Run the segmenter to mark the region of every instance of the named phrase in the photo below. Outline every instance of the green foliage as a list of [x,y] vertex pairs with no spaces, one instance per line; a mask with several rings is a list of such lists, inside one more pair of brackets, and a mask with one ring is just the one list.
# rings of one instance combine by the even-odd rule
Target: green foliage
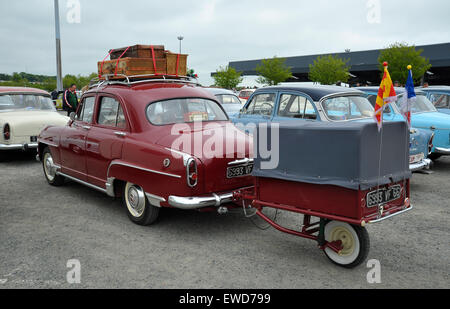
[[346,83],[349,79],[349,74],[350,66],[347,65],[349,61],[341,58],[337,56],[328,55],[326,56],[319,56],[315,61],[314,59],[314,64],[310,65],[309,79],[314,82],[317,82],[323,85],[332,85],[341,82]]
[[387,48],[381,51],[378,59],[379,63],[379,67],[382,72],[384,72],[383,62],[388,62],[389,68],[389,72],[393,81],[397,81],[402,84],[406,84],[408,73],[407,66],[412,65],[413,76],[415,83],[418,83],[424,75],[431,67],[429,60],[421,55],[424,50],[416,50],[414,45],[410,46],[405,43],[398,43],[398,42],[391,45]]
[[215,76],[214,74],[213,78],[215,81],[215,86],[222,88],[228,89],[232,89],[237,87],[243,80],[241,76],[242,72],[237,72],[234,68],[227,66],[225,68],[221,67],[217,70]]
[[[20,73],[13,73],[12,75],[4,74],[0,74],[0,79],[4,82],[0,82],[0,86],[23,87],[28,87],[42,89],[50,92],[56,89],[56,77],[54,76],[36,75],[22,72]],[[89,84],[90,80],[97,76],[97,73],[93,73],[88,76],[84,76],[80,75],[76,76],[72,75],[66,75],[63,79],[63,87],[68,88],[72,84],[76,84],[79,89]]]
[[282,82],[283,82],[292,77],[292,73],[290,68],[286,66],[284,58],[279,58],[275,56],[271,59],[265,59],[261,61],[261,64],[256,67],[256,71],[258,72],[260,76],[257,80],[258,83],[265,85],[272,86],[277,85]]

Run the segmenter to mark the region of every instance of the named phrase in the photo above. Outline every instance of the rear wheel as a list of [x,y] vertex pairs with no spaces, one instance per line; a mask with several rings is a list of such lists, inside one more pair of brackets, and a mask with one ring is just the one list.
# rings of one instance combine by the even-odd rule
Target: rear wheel
[[429,155],[429,159],[432,159],[430,160],[435,161],[439,159],[442,155],[434,153],[433,153]]
[[143,190],[140,186],[127,182],[124,187],[123,198],[124,203],[127,208],[127,212],[130,220],[139,225],[147,226],[153,224],[157,219],[159,215],[159,208],[154,206],[149,203]]
[[55,186],[60,186],[64,184],[64,177],[60,175],[57,175],[56,170],[54,166],[54,162],[49,148],[47,146],[43,151],[42,160],[43,168],[46,179],[49,184]]
[[347,223],[336,221],[330,221],[325,227],[325,241],[330,242],[341,241],[343,247],[341,252],[337,253],[328,247],[324,251],[326,255],[333,263],[346,268],[353,268],[359,265],[365,261],[368,255],[370,246],[370,242],[368,233],[366,229],[360,226],[351,225]]

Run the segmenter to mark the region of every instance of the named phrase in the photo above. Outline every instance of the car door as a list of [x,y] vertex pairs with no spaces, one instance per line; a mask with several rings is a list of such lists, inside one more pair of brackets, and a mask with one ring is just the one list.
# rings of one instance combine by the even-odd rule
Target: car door
[[70,125],[66,126],[61,135],[60,150],[61,148],[61,156],[62,172],[68,175],[87,182],[86,169],[86,160],[85,156],[86,144],[86,138],[89,128],[90,130],[95,104],[95,96],[84,97],[82,101],[75,120]]
[[304,95],[299,93],[287,92],[281,92],[280,95],[274,117],[273,116],[272,122],[294,121],[298,120],[305,121],[315,121],[320,120],[317,110],[311,99]]
[[123,105],[118,98],[110,95],[99,95],[97,101],[96,115],[94,118],[92,126],[88,132],[86,142],[86,159],[88,182],[99,187],[105,188],[105,184],[107,180],[107,171],[112,160],[121,158],[124,140],[129,132],[129,128],[127,120],[125,116]]
[[278,98],[278,92],[259,92],[251,97],[241,112],[238,117],[234,122],[246,126],[245,132],[252,133],[250,126],[255,126],[261,123],[268,123],[272,120],[274,113],[276,102]]

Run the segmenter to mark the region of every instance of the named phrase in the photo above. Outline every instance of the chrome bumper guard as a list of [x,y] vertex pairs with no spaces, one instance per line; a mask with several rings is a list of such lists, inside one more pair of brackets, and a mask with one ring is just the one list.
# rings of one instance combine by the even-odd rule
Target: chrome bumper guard
[[409,167],[411,172],[414,172],[419,171],[425,169],[429,169],[431,165],[432,161],[429,159],[425,159],[421,161],[410,165]]
[[232,202],[233,198],[233,193],[228,193],[224,194],[216,195],[218,194],[213,194],[209,196],[201,197],[184,197],[170,196],[168,201],[169,205],[175,208],[186,210],[192,210],[199,209],[207,207],[218,207],[225,204]]
[[413,206],[411,203],[410,207],[407,208],[403,210],[397,212],[390,215],[388,215],[379,219],[369,221],[368,224],[372,224],[381,222],[396,216],[403,214],[412,210],[413,210]]
[[450,148],[444,148],[436,147],[435,149],[436,153],[444,155],[450,155]]
[[28,144],[0,144],[0,150],[21,150],[25,151],[29,149],[37,149],[38,147],[38,143],[30,143]]

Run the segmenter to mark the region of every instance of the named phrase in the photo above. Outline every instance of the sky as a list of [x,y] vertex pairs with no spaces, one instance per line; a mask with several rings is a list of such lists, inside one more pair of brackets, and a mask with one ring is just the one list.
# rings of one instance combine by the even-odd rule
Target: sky
[[[450,42],[450,1],[446,0],[312,0],[163,0],[59,0],[62,49],[63,74],[89,74],[97,70],[97,61],[101,61],[107,54],[109,49],[138,44],[152,45],[165,45],[166,49],[179,52],[178,36],[183,35],[182,52],[189,54],[188,67],[193,68],[200,77],[199,81],[205,85],[213,84],[210,74],[231,61],[259,59],[276,56],[283,57],[342,52],[348,49],[353,51],[384,48],[397,41],[417,45],[433,44]],[[56,75],[54,0],[26,0],[14,1],[0,0],[0,73],[26,72],[35,74]],[[246,78],[244,84],[251,85],[254,79]]]

